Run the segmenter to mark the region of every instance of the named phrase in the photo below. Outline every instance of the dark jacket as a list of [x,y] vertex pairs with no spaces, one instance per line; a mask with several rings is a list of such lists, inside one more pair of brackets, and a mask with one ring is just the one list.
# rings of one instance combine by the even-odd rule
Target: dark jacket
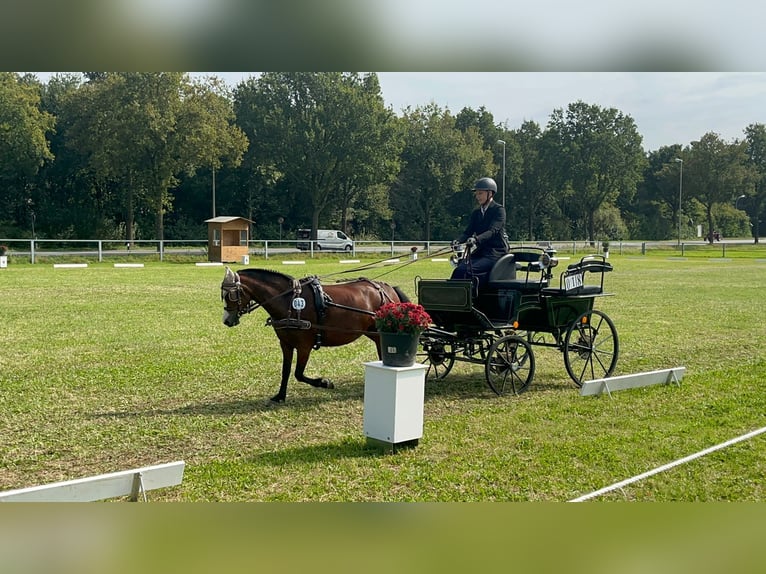
[[458,243],[464,243],[469,237],[474,236],[477,241],[477,250],[472,254],[472,258],[488,257],[497,259],[508,252],[509,246],[505,230],[506,213],[504,207],[492,200],[483,215],[479,207],[471,213],[468,225],[463,233],[458,239]]

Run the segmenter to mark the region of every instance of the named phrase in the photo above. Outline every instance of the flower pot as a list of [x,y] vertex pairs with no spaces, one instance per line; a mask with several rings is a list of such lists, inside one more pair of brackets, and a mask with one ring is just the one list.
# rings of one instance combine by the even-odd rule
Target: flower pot
[[419,340],[419,334],[398,333],[380,332],[381,354],[382,365],[398,367],[407,367],[415,364]]

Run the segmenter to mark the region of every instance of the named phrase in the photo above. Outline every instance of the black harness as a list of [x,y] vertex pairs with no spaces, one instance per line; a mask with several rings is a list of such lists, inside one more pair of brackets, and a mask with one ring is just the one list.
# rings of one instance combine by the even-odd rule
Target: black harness
[[[312,322],[300,318],[301,312],[306,306],[306,301],[302,296],[303,286],[308,285],[312,291],[317,317],[317,333],[315,342],[313,346],[315,350],[320,348],[322,344],[322,331],[326,328],[323,324],[327,314],[327,309],[331,306],[354,312],[375,316],[374,312],[335,303],[322,287],[320,280],[317,276],[310,276],[300,280],[294,278],[291,290],[292,294],[287,317],[280,319],[273,319],[270,315],[266,321],[266,325],[271,326],[275,329],[292,329],[307,330],[312,328]],[[243,289],[238,272],[234,274],[234,282],[224,281],[222,285],[222,299],[236,303],[238,317],[253,312],[267,302],[259,303],[250,298],[247,304],[243,304]],[[367,279],[361,278],[355,281],[366,281],[375,286],[381,297],[381,304],[392,301],[380,283]],[[271,298],[273,299],[280,297],[288,292],[286,291]]]

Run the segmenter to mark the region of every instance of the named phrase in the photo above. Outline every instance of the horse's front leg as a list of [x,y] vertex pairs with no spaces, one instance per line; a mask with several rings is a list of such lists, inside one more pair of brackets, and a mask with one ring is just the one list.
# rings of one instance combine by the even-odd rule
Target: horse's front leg
[[280,344],[283,356],[281,375],[281,381],[279,390],[277,394],[270,398],[272,402],[284,402],[286,399],[286,394],[288,382],[290,375],[293,356],[293,347],[285,343],[280,341]]
[[304,346],[297,349],[297,357],[295,373],[296,379],[315,387],[326,388],[330,389],[334,388],[334,384],[330,380],[319,377],[315,378],[309,377],[304,374],[305,370],[312,348],[311,346]]

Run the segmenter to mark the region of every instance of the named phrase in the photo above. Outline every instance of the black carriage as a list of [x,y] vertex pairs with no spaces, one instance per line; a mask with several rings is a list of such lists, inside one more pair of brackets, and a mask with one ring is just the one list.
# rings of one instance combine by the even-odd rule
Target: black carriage
[[578,388],[585,380],[608,377],[613,373],[618,359],[619,347],[617,332],[612,321],[604,312],[594,309],[595,298],[611,295],[604,292],[604,275],[613,268],[603,255],[588,255],[563,269],[556,283],[553,270],[558,264],[554,249],[528,246],[512,248],[491,270],[486,286],[479,289],[475,280],[417,280],[418,301],[430,315],[434,324],[421,335],[418,361],[428,365],[427,379],[442,379],[448,375],[457,360],[484,365],[487,384],[498,395],[523,392],[529,387],[535,372],[534,346],[554,347],[562,352],[567,372]]

